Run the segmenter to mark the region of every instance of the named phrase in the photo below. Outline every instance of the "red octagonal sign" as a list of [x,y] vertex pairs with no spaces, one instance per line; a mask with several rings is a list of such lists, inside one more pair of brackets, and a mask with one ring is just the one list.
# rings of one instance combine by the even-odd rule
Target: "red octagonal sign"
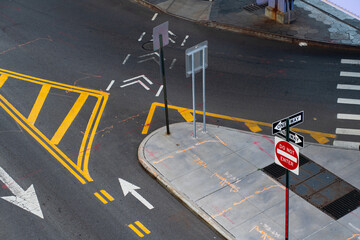
[[298,148],[283,140],[281,138],[275,137],[275,163],[289,170],[298,175],[299,175],[299,148]]

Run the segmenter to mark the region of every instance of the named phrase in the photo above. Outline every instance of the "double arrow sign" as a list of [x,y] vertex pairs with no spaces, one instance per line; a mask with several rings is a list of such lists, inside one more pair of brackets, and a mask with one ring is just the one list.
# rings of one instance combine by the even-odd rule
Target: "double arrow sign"
[[[303,123],[304,119],[304,112],[302,111],[300,112],[288,117],[275,122],[272,125],[272,133],[273,135],[277,134],[285,138],[286,138],[286,120],[289,119],[289,128],[297,125]],[[289,141],[301,147],[303,147],[304,143],[304,137],[294,132],[289,130]]]

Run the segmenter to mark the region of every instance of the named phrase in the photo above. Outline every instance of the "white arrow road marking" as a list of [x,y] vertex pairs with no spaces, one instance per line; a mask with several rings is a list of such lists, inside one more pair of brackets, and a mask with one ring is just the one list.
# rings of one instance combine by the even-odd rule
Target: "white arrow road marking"
[[169,30],[168,29],[168,33],[173,36],[176,37],[176,35],[172,32]]
[[143,32],[138,40],[139,42],[142,41],[143,38],[146,33],[144,32]]
[[181,42],[181,46],[184,46],[186,41],[189,37],[189,35],[186,35],[182,43]]
[[[131,78],[132,79],[128,79],[123,81],[124,83],[129,82],[131,83],[129,83],[119,86],[122,88],[138,83],[143,86],[146,90],[150,90],[150,88],[145,85],[141,80],[137,80],[140,78],[142,78],[146,81],[151,85],[153,84],[151,80],[150,80],[144,75],[139,75],[139,76]],[[129,81],[134,81],[132,82]]]
[[175,41],[169,37],[169,41],[172,41],[170,42],[175,43]]
[[146,54],[138,57],[141,58],[153,55],[157,55],[159,58],[159,54],[156,52],[151,52],[153,53]]
[[134,190],[137,190],[141,188],[128,182],[120,178],[119,179],[119,180],[122,190],[124,194],[125,197],[129,192],[150,210],[154,208],[151,204],[138,193]]
[[0,167],[0,179],[6,186],[15,196],[11,196],[1,197],[3,199],[21,208],[34,214],[43,219],[43,214],[34,188],[32,184],[25,192],[5,171],[5,170]]

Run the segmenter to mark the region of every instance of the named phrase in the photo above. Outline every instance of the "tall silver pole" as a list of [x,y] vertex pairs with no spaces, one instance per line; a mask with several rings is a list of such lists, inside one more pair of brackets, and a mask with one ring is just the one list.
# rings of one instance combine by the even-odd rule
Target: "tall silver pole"
[[193,103],[193,135],[195,139],[196,137],[196,118],[195,101],[195,80],[194,63],[194,54],[192,54],[192,87]]
[[203,131],[205,134],[206,130],[206,116],[205,99],[205,49],[202,50],[203,56],[203,64],[202,62],[203,66]]

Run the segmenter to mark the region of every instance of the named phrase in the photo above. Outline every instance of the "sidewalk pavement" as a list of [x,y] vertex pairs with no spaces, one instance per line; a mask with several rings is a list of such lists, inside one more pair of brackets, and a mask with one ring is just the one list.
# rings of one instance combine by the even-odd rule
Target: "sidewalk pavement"
[[149,6],[154,7],[166,13],[210,26],[253,35],[284,41],[299,43],[302,47],[304,44],[334,46],[360,47],[360,20],[357,19],[319,0],[295,0],[291,19],[296,19],[290,24],[282,24],[270,19],[265,16],[265,10],[266,4],[262,5],[256,5],[256,0],[215,0],[211,1],[201,0],[134,0]]
[[[263,168],[274,163],[274,141],[273,137],[207,124],[207,133],[202,133],[202,125],[198,124],[197,139],[192,138],[193,123],[178,123],[170,125],[171,134],[167,135],[164,127],[157,130],[148,135],[140,145],[138,152],[139,160],[143,167],[174,195],[223,236],[228,239],[253,240],[276,240],[284,239],[285,189],[281,183],[282,177],[275,178],[263,172]],[[300,158],[300,176],[290,174],[290,232],[289,239],[294,240],[306,239],[311,240],[325,239],[354,240],[360,239],[360,163],[360,153],[356,150],[347,150],[334,147],[316,144],[305,144],[304,148],[300,149],[300,153],[309,159],[309,163]],[[352,204],[354,210],[336,220],[314,205],[331,198],[336,199],[335,194],[344,194],[343,190],[353,188],[352,197],[345,199],[345,211]],[[325,190],[324,183],[334,180],[332,186],[335,191]],[[308,193],[310,188],[317,189],[317,193]],[[355,195],[356,203],[351,203]],[[302,183],[298,186],[295,179]],[[308,173],[315,173],[311,178]],[[312,198],[314,203],[308,203]],[[332,204],[331,209],[337,209]],[[335,174],[338,178],[334,177],[331,173]],[[341,183],[340,179],[347,181]],[[302,198],[299,194],[305,194]]]

